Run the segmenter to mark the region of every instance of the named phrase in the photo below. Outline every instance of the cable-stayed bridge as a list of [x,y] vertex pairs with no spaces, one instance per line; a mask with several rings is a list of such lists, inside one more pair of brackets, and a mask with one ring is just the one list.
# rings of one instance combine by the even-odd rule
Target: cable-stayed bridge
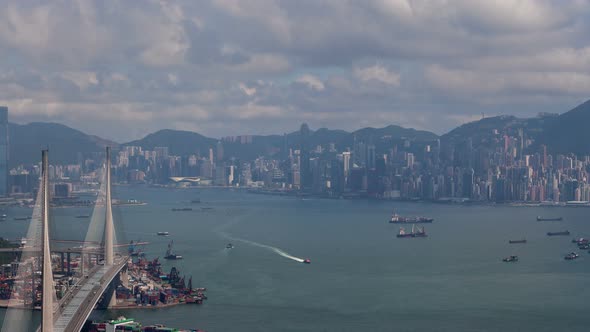
[[[129,255],[114,253],[117,247],[115,238],[112,212],[110,147],[106,149],[105,175],[101,192],[104,196],[104,218],[92,218],[86,238],[80,247],[52,250],[49,232],[50,226],[49,195],[48,150],[42,151],[42,172],[40,188],[27,237],[27,244],[24,248],[2,249],[0,252],[19,252],[21,257],[15,282],[2,328],[2,332],[25,330],[25,325],[29,323],[23,315],[28,304],[34,305],[34,300],[23,294],[32,293],[34,299],[39,283],[36,277],[41,272],[40,284],[42,292],[41,307],[42,319],[37,331],[47,332],[80,331],[93,309],[100,301],[107,306],[115,301],[115,288],[119,278],[125,282],[127,278],[126,271]],[[60,266],[62,273],[66,273],[63,260],[67,256],[67,274],[71,276],[71,255],[78,255],[80,262],[76,283],[69,288],[58,302],[52,268],[52,254],[61,256]]]

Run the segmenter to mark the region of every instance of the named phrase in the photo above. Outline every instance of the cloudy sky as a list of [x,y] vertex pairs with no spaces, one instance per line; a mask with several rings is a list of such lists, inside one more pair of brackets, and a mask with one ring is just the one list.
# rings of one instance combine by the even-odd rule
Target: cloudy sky
[[307,122],[312,129],[323,127],[345,129],[396,124],[443,133],[455,126],[487,115],[510,114],[528,116],[543,112],[563,112],[590,98],[590,1],[476,0],[307,0],[89,1],[0,0],[0,105],[8,105],[12,122],[53,121],[120,142],[135,139],[161,128],[190,130],[218,138],[225,135],[282,133],[296,130],[301,122]]

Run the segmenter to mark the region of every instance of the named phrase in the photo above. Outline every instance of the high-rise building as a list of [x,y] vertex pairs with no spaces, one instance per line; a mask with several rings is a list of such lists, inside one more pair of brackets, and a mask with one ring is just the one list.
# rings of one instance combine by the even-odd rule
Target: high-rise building
[[8,143],[8,108],[4,106],[0,106],[0,196],[8,196],[8,150],[9,148]]
[[222,161],[224,158],[224,152],[223,143],[220,141],[217,142],[216,150],[217,154],[216,153],[217,161]]

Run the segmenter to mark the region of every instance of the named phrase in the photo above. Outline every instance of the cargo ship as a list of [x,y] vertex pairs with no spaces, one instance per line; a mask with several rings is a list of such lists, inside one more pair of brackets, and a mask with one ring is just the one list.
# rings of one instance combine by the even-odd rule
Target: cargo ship
[[167,327],[161,324],[157,324],[153,325],[145,326],[131,318],[120,317],[115,320],[111,320],[106,322],[93,322],[89,323],[84,331],[93,332],[120,331],[143,332],[204,332],[203,330],[197,329],[179,329]]
[[516,240],[509,240],[509,243],[512,244],[516,244],[527,243],[527,240],[523,238],[524,239]]
[[420,228],[418,226],[417,231],[413,225],[411,233],[406,233],[404,228],[400,226],[400,229],[397,235],[398,238],[406,238],[423,237],[427,237],[424,227]]
[[396,213],[393,213],[389,221],[389,223],[431,223],[433,222],[433,218],[424,217],[420,216],[412,217],[407,217],[401,216]]
[[547,232],[547,235],[550,236],[557,236],[566,235],[570,235],[570,232],[566,230],[567,231],[553,232]]
[[539,216],[536,217],[537,221],[562,221],[563,219],[562,217],[550,218],[546,218]]

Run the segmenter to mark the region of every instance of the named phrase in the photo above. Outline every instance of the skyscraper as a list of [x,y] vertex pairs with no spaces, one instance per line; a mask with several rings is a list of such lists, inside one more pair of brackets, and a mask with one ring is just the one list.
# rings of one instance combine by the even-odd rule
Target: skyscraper
[[8,108],[4,106],[0,106],[0,196],[8,196]]

